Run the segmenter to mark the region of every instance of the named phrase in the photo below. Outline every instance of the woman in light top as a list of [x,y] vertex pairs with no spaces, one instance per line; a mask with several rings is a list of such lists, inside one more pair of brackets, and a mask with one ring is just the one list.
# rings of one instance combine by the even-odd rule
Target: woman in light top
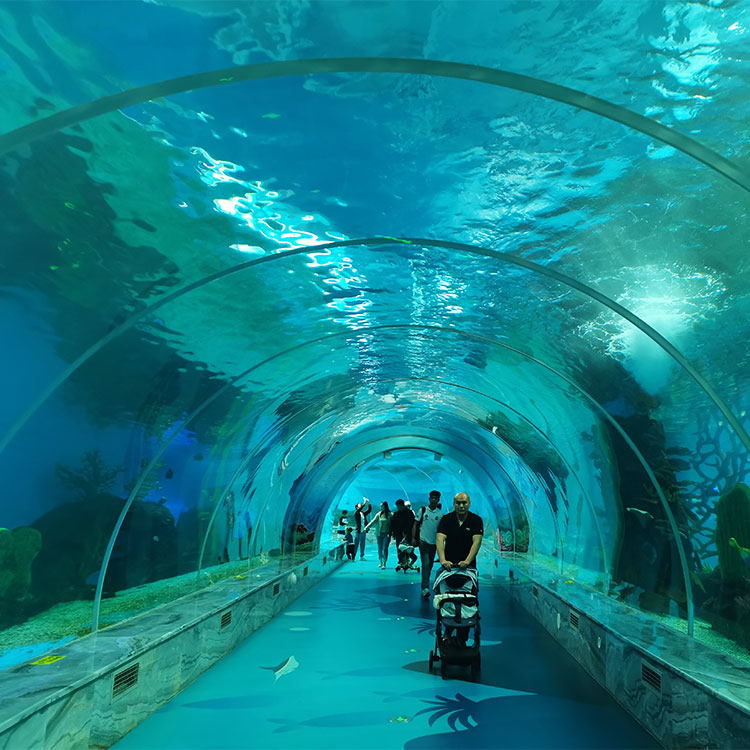
[[390,538],[389,529],[391,518],[391,512],[387,502],[382,502],[379,511],[367,525],[365,531],[375,524],[378,549],[379,565],[380,569],[385,569],[387,561]]

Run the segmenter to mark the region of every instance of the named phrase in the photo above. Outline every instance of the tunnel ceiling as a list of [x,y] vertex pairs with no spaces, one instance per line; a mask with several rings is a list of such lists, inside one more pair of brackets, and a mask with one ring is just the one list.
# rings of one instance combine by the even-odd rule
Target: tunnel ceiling
[[[112,25],[107,2],[8,3],[0,7],[3,107],[1,111],[4,347],[14,367],[6,372],[1,461],[22,488],[30,466],[75,462],[77,455],[48,436],[71,428],[122,468],[123,495],[135,499],[166,493],[160,474],[182,452],[202,464],[201,492],[237,494],[286,524],[295,507],[314,523],[355,478],[354,468],[393,447],[443,453],[471,469],[500,512],[519,519],[546,496],[576,494],[604,550],[618,529],[616,431],[607,421],[658,423],[664,441],[654,451],[693,449],[699,432],[729,425],[724,448],[739,448],[746,436],[750,326],[747,222],[748,190],[747,6],[733,2],[565,2],[275,3],[183,2],[129,3],[130,23]],[[12,523],[27,523],[54,503],[43,486],[25,510],[7,510]],[[287,61],[326,60],[313,71]]]

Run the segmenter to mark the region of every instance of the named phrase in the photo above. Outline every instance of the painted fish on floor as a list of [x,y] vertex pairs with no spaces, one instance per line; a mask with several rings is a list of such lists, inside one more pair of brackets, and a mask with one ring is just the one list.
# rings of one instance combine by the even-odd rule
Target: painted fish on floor
[[273,671],[276,681],[282,676],[289,674],[298,668],[299,664],[293,655],[275,667],[259,667],[262,669]]

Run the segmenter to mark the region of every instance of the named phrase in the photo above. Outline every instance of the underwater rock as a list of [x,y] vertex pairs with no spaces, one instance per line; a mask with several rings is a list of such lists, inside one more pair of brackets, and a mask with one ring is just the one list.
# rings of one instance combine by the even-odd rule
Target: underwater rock
[[42,546],[42,536],[37,530],[27,527],[20,527],[11,531],[7,529],[0,529],[0,598],[19,599],[27,595],[31,585],[32,576],[31,567]]
[[307,527],[303,524],[297,524],[294,530],[294,551],[309,551],[313,548],[313,544],[315,537],[315,532],[308,532]]
[[13,542],[10,530],[3,527],[0,531],[0,598],[2,598],[9,585],[13,577],[10,560],[12,553]]
[[[86,581],[100,569],[108,541],[125,501],[121,498],[103,492],[96,497],[58,506],[35,521],[31,526],[40,532],[45,541],[44,547],[34,561],[32,572],[32,591],[44,606],[63,601],[93,598],[94,586]],[[131,507],[119,532],[105,581],[105,589],[109,593],[174,575],[177,567],[177,533],[173,516],[167,507],[156,503],[135,501]]]
[[32,564],[42,548],[42,536],[40,532],[30,527],[20,527],[12,530],[12,552],[13,566],[12,571],[14,576],[6,591],[7,595],[16,599],[26,596],[30,590],[32,579]]

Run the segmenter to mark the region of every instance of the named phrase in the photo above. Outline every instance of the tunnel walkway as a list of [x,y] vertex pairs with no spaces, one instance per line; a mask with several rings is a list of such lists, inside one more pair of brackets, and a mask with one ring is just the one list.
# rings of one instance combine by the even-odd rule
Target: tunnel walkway
[[502,570],[486,566],[480,586],[482,622],[482,673],[477,683],[469,682],[469,670],[455,668],[449,681],[429,673],[427,659],[434,640],[434,612],[430,602],[420,597],[419,573],[395,573],[395,560],[382,572],[371,558],[346,564],[252,636],[168,704],[115,745],[119,750],[161,748],[334,748],[656,748],[660,745],[637,725],[529,615],[509,599]]

